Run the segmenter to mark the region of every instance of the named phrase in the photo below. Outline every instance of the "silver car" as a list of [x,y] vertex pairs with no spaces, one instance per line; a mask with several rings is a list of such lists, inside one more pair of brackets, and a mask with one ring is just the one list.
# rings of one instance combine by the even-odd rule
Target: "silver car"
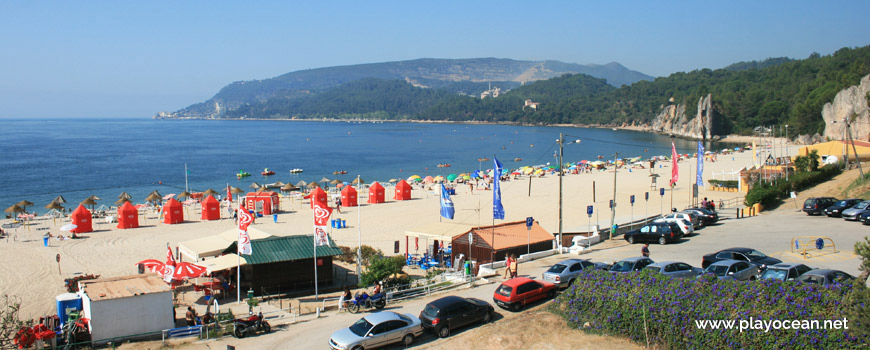
[[748,262],[728,259],[730,260],[721,260],[711,264],[704,270],[704,274],[712,274],[716,275],[718,279],[749,280],[755,280],[758,273],[758,268]]
[[330,348],[338,350],[359,350],[379,347],[398,342],[402,342],[406,347],[413,343],[415,339],[423,333],[423,329],[420,319],[411,314],[400,314],[390,311],[382,311],[368,315],[355,322],[352,326],[334,332],[329,341]]
[[663,262],[659,262],[648,265],[643,269],[645,269],[660,273],[667,276],[678,278],[693,278],[702,273],[705,270],[693,267],[690,265],[682,262],[668,261]]
[[791,263],[779,263],[770,266],[761,274],[760,279],[776,279],[782,281],[790,281],[795,279],[807,272],[811,271],[813,269],[803,264]]
[[594,268],[594,264],[588,260],[584,259],[568,259],[555,264],[542,274],[542,280],[556,284],[558,288],[563,288],[567,287],[574,282],[575,278],[579,275],[582,270],[586,268]]
[[851,221],[858,221],[858,215],[866,211],[870,210],[868,207],[870,207],[870,201],[863,201],[848,209],[843,210],[841,215],[843,219]]

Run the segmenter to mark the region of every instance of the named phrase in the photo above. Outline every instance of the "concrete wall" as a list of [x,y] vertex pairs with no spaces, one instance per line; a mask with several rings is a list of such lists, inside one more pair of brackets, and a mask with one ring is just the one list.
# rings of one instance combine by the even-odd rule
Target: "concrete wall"
[[83,307],[85,317],[90,319],[91,336],[94,341],[158,331],[175,327],[175,321],[173,317],[172,291],[161,293],[154,293],[130,297],[97,301],[93,301],[83,293]]

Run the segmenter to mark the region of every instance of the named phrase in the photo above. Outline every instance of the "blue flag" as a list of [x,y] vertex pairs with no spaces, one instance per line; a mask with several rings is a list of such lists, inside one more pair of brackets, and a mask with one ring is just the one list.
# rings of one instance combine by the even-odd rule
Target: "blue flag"
[[452,220],[454,217],[455,211],[454,204],[450,198],[448,193],[443,183],[441,185],[441,198],[440,202],[441,206],[440,213],[441,216]]
[[500,176],[503,169],[503,165],[494,156],[493,183],[494,184],[493,191],[493,215],[494,219],[504,219],[505,213],[502,203],[501,199],[500,184]]
[[703,187],[703,181],[702,177],[704,162],[704,154],[705,150],[704,147],[700,141],[698,141],[697,158],[697,170],[696,183],[699,189]]

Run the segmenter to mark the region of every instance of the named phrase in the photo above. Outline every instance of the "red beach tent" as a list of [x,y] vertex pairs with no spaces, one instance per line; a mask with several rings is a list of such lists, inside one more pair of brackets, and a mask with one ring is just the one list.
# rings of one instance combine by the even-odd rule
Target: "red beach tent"
[[248,209],[263,215],[269,215],[277,213],[279,210],[279,198],[276,192],[271,191],[269,192],[251,192],[246,194],[245,201],[245,207]]
[[341,204],[346,207],[353,207],[358,206],[358,194],[356,189],[352,186],[347,186],[341,190]]
[[400,180],[395,187],[395,193],[394,200],[407,200],[411,199],[411,186],[404,180]]
[[118,223],[117,228],[122,229],[137,228],[139,227],[138,216],[138,210],[129,202],[125,202],[118,210]]
[[384,187],[377,182],[374,182],[369,188],[368,204],[369,203],[375,204],[380,203],[384,203],[385,199],[385,191]]
[[69,232],[78,233],[84,233],[93,231],[92,224],[92,216],[90,211],[86,209],[83,205],[79,205],[73,212],[71,215],[71,220],[73,224],[78,226],[74,229]]
[[319,187],[315,187],[309,195],[304,198],[310,198],[311,204],[311,208],[314,208],[314,203],[316,202],[320,203],[324,207],[329,207],[327,193]]
[[164,224],[175,224],[180,223],[184,221],[183,208],[182,204],[175,199],[171,197],[164,206],[163,208]]
[[221,217],[220,204],[211,194],[202,201],[201,206],[201,220],[219,220]]

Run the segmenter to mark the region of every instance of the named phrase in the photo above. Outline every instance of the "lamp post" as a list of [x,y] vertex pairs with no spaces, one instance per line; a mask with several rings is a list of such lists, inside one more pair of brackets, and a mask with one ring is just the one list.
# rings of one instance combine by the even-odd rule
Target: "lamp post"
[[785,123],[785,136],[786,140],[785,140],[786,164],[785,172],[786,174],[786,181],[788,181],[789,173],[789,165],[790,161],[789,148],[788,129],[789,125]]
[[[559,162],[558,167],[559,184],[558,189],[559,193],[558,198],[558,246],[561,252],[562,245],[563,227],[563,167],[563,162],[564,134],[560,132],[559,139],[556,140],[559,146],[558,161]],[[580,143],[580,139],[569,142],[572,143]]]

